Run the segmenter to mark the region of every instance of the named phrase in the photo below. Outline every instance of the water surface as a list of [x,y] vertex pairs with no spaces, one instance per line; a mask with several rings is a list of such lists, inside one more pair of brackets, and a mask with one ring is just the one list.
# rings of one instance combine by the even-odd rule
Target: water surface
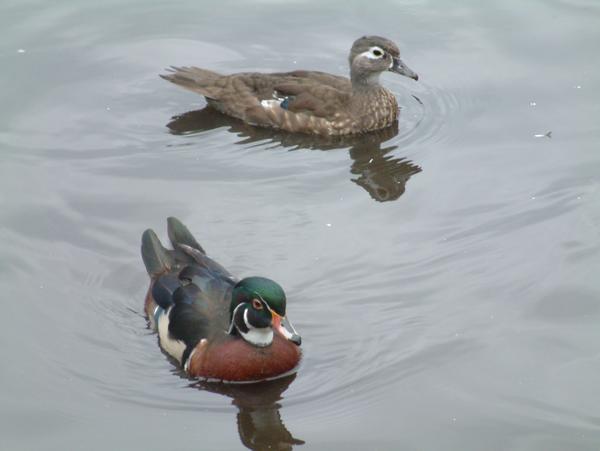
[[[316,449],[596,450],[600,445],[600,281],[600,74],[600,6],[589,0],[437,4],[425,1],[355,2],[201,2],[43,2],[5,1],[0,8],[0,74],[1,222],[0,278],[3,294],[0,442],[2,449],[267,449]],[[304,360],[296,377],[251,388],[209,386],[186,379],[160,351],[144,317],[142,305],[148,281],[139,254],[140,233],[149,226],[165,239],[167,215],[183,219],[212,257],[239,276],[262,274],[279,281],[288,292],[290,317],[303,336]],[[388,73],[381,81],[397,95],[402,111],[398,129],[352,140],[332,142],[256,129],[206,110],[204,100],[157,77],[168,65],[196,65],[224,72],[306,68],[344,74],[351,41],[364,34],[380,34],[399,42],[405,62],[420,75],[419,83]]]

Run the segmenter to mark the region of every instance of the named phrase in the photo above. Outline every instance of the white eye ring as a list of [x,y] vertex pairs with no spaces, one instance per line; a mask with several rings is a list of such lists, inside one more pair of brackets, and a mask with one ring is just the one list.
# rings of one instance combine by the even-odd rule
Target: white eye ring
[[384,50],[377,46],[373,46],[375,47],[371,47],[368,51],[363,52],[356,57],[365,57],[369,59],[381,59],[385,57],[385,53]]
[[370,48],[368,54],[367,52],[367,57],[371,58],[372,59],[378,59],[382,58],[385,54],[385,52],[380,48],[375,46]]

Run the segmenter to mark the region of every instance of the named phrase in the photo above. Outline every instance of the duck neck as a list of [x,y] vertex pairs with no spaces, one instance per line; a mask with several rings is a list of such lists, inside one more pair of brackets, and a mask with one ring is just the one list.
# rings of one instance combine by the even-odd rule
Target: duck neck
[[355,93],[361,93],[376,90],[380,88],[379,79],[381,72],[361,73],[355,73],[351,73],[351,78],[352,88]]

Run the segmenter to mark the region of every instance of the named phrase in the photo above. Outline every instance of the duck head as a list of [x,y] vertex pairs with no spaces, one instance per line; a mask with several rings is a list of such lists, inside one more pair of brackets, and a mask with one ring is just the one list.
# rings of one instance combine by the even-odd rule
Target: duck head
[[400,58],[400,51],[395,43],[385,38],[377,36],[364,36],[354,42],[350,52],[349,59],[351,78],[353,85],[369,85],[378,84],[379,75],[385,71],[390,71],[413,79],[418,81],[418,75],[407,66],[404,63]]
[[241,280],[235,285],[232,291],[232,297],[230,307],[230,325],[228,333],[233,335],[238,334],[247,342],[258,347],[265,347],[270,345],[273,340],[274,333],[278,333],[286,339],[299,346],[301,342],[301,338],[286,317],[286,296],[280,285],[269,279],[261,277],[249,277]]

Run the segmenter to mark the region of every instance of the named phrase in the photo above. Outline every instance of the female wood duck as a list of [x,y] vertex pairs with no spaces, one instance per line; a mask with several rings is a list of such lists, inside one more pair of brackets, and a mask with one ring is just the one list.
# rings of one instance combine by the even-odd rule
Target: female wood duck
[[286,317],[286,297],[282,288],[274,281],[261,277],[248,277],[238,281],[224,268],[209,257],[184,225],[175,218],[168,218],[168,235],[174,250],[165,249],[152,229],[143,232],[141,249],[143,259],[151,280],[145,303],[145,310],[151,324],[158,332],[160,345],[165,352],[179,362],[189,376],[213,380],[233,382],[247,382],[271,379],[293,372],[299,362],[301,338]]
[[172,67],[172,73],[160,77],[206,97],[208,104],[222,113],[238,118],[253,125],[282,129],[287,131],[325,135],[342,135],[362,133],[385,128],[396,122],[398,117],[398,106],[395,96],[379,84],[379,75],[386,70],[418,80],[418,76],[401,61],[398,47],[390,40],[376,36],[364,36],[355,41],[349,55],[350,79],[321,72],[303,70],[284,73],[240,73],[229,75],[221,75],[211,71],[195,67]]

